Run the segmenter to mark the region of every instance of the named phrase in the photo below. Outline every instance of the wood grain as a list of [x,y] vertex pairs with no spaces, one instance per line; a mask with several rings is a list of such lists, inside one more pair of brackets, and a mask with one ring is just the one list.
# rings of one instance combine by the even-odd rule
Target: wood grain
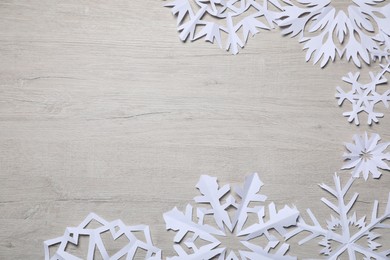
[[[385,142],[390,140],[390,112],[380,105],[378,109],[386,114],[379,124],[369,127],[363,124],[358,127],[347,122],[335,100],[335,87],[342,84],[341,79],[348,71],[357,71],[353,64],[340,59],[323,69],[304,61],[304,52],[297,40],[281,36],[279,30],[263,32],[251,39],[239,55],[233,56],[213,45],[199,41],[185,44],[179,41],[174,18],[160,1],[151,0],[137,1],[59,0],[19,1],[1,0],[0,6],[0,259],[43,259],[43,240],[60,236],[66,227],[79,224],[91,210],[109,220],[120,218],[127,224],[150,224],[155,244],[164,250],[164,257],[173,255],[172,243],[173,233],[166,231],[161,214],[176,206],[182,209],[199,193],[194,187],[202,173],[217,176],[221,183],[240,184],[248,173],[258,172],[265,185],[262,192],[279,206],[295,204],[302,212],[308,207],[313,209],[324,225],[331,212],[319,200],[328,195],[318,187],[318,183],[332,184],[332,176],[342,165],[343,143],[352,141],[352,135],[366,131],[379,133]],[[390,174],[386,171],[380,180],[358,181],[354,187],[359,193],[359,216],[370,215],[374,199],[379,199],[382,211],[387,200],[390,183]],[[316,255],[321,249],[313,243],[306,247],[291,246],[291,254],[306,257]],[[368,70],[379,71],[378,64],[361,68],[362,79],[368,79]],[[343,179],[349,178],[348,172],[341,172]]]

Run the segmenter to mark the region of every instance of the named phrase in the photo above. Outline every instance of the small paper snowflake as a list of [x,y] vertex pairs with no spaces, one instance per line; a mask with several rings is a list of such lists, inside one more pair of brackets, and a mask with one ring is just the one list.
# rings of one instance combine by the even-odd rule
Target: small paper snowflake
[[[224,247],[220,247],[221,243],[218,239],[218,236],[226,236],[225,226],[231,234],[234,232],[237,237],[243,237],[241,243],[249,250],[239,250],[238,253],[241,259],[297,259],[286,255],[289,248],[288,244],[283,243],[278,249],[277,247],[280,243],[276,237],[268,232],[274,228],[281,236],[287,233],[287,228],[296,224],[299,213],[295,207],[290,207],[286,206],[278,212],[274,203],[270,203],[268,207],[269,214],[266,221],[265,216],[266,209],[263,205],[257,206],[250,206],[254,203],[260,203],[265,202],[266,196],[258,194],[263,184],[256,173],[247,177],[243,188],[236,188],[235,191],[241,201],[237,201],[231,194],[229,184],[220,188],[216,178],[203,175],[196,186],[203,195],[194,198],[195,202],[205,204],[209,204],[212,208],[195,208],[196,220],[193,216],[193,207],[188,204],[184,213],[175,208],[164,214],[164,218],[167,230],[172,230],[177,231],[174,241],[175,243],[174,248],[178,256],[167,259],[177,260],[188,259],[221,259],[239,259],[235,252]],[[251,240],[260,237],[265,237],[269,243],[264,247],[255,244]],[[250,214],[256,214],[258,219],[257,223],[246,227],[245,224]],[[206,224],[204,220],[206,215],[211,215],[217,227]],[[235,208],[234,216],[231,218],[227,210],[231,207]],[[199,240],[207,241],[207,245],[199,246]]]
[[[358,219],[356,212],[350,213],[353,206],[356,201],[359,194],[355,193],[349,201],[345,201],[346,194],[354,181],[351,177],[346,185],[342,186],[339,176],[336,173],[334,177],[335,189],[323,184],[319,186],[336,198],[337,203],[333,203],[324,197],[320,200],[338,215],[334,216],[332,214],[327,222],[327,227],[323,228],[310,209],[307,210],[313,225],[308,224],[300,217],[298,223],[298,227],[293,231],[286,234],[286,238],[288,239],[302,232],[309,232],[310,234],[299,242],[299,246],[318,237],[324,238],[319,243],[323,248],[319,253],[328,256],[327,259],[339,259],[340,255],[348,254],[349,259],[353,260],[357,259],[358,254],[363,255],[365,259],[389,259],[390,253],[390,249],[382,251],[379,250],[381,244],[375,241],[381,234],[375,233],[381,229],[389,229],[390,225],[382,223],[390,218],[390,194],[384,215],[378,216],[378,201],[374,201],[374,205],[372,210],[370,222],[367,223],[366,215]],[[362,239],[368,239],[364,247],[362,244]],[[357,228],[359,230],[354,232]]]
[[[205,36],[205,41],[213,43],[216,41],[220,48],[222,48],[222,33],[227,34],[226,50],[230,50],[231,54],[237,54],[240,48],[243,48],[250,34],[253,36],[259,32],[259,29],[265,30],[269,30],[274,28],[275,19],[278,17],[277,13],[269,9],[270,4],[280,9],[281,7],[278,0],[185,0],[173,0],[164,6],[172,8],[172,13],[177,16],[178,31],[180,32],[180,39],[184,41],[188,40],[193,41]],[[265,19],[266,23],[262,22],[261,19]],[[242,38],[239,35],[242,30]]]
[[279,26],[283,28],[282,34],[286,35],[291,34],[292,37],[299,35],[299,42],[305,42],[304,49],[307,49],[306,61],[310,60],[312,56],[315,64],[322,58],[321,67],[324,67],[330,60],[335,61],[336,52],[341,59],[345,55],[348,60],[352,59],[356,66],[360,67],[361,63],[359,57],[369,64],[370,62],[370,51],[376,49],[380,43],[371,34],[377,30],[390,36],[390,4],[383,5],[384,0],[353,0],[353,3],[349,5],[347,13],[334,7],[331,0],[295,0],[300,4],[295,4],[289,0],[283,0],[288,5],[283,7],[284,10],[278,23]]
[[[99,253],[101,258],[105,260],[115,260],[124,257],[129,260],[135,258],[138,249],[146,250],[146,259],[153,260],[161,260],[161,250],[154,246],[153,246],[150,234],[149,227],[144,225],[132,226],[127,226],[120,220],[109,222],[91,212],[79,226],[66,228],[64,235],[60,237],[45,241],[44,244],[45,260],[80,260],[82,259],[66,251],[67,247],[72,244],[74,245],[78,245],[80,237],[87,236],[89,239],[87,256],[87,260],[95,259],[95,250]],[[109,232],[114,240],[124,237],[128,240],[128,243],[117,252],[111,256],[110,256],[105,247],[101,235],[107,232]],[[88,225],[94,221],[99,223],[99,228],[89,228]],[[55,253],[51,257],[50,252],[50,248],[57,245],[59,246]],[[139,240],[135,235],[136,232],[143,233],[144,241]]]
[[347,162],[342,166],[342,170],[354,168],[352,174],[353,178],[358,178],[362,172],[362,174],[365,180],[367,180],[370,172],[374,178],[378,178],[381,176],[381,172],[377,169],[390,170],[389,165],[385,161],[390,159],[390,153],[384,153],[385,150],[390,146],[390,142],[382,143],[378,144],[381,138],[378,134],[372,134],[370,138],[366,132],[364,136],[354,135],[353,137],[354,143],[345,143],[346,147],[349,152],[344,153],[343,157]]
[[383,70],[375,76],[371,71],[370,74],[371,81],[367,84],[362,84],[358,82],[359,76],[360,78],[360,73],[358,72],[354,74],[350,72],[347,76],[342,78],[344,82],[351,84],[352,88],[350,91],[346,92],[339,86],[336,88],[337,92],[335,96],[338,100],[338,105],[341,106],[345,100],[349,101],[352,105],[352,111],[344,112],[343,115],[348,118],[349,123],[354,121],[356,125],[360,125],[359,118],[359,114],[363,112],[367,113],[368,117],[367,122],[368,126],[372,124],[372,122],[378,123],[379,119],[377,118],[381,118],[385,115],[383,113],[375,112],[374,108],[376,104],[382,102],[386,108],[389,108],[390,94],[390,90],[388,90],[382,94],[378,93],[376,88],[380,85],[387,84],[387,80],[384,76],[385,72],[390,72],[390,63],[386,66],[382,66]]

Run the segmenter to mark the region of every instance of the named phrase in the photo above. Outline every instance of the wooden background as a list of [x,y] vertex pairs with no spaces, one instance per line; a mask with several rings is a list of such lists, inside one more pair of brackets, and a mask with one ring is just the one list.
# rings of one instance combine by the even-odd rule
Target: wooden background
[[[154,243],[164,250],[164,256],[173,256],[172,242],[174,232],[166,232],[162,214],[177,205],[182,210],[198,193],[195,186],[201,174],[217,176],[221,184],[241,184],[247,174],[257,171],[265,184],[261,192],[280,207],[294,204],[303,212],[310,206],[324,226],[331,212],[319,199],[329,196],[318,187],[318,183],[333,184],[332,175],[342,167],[343,142],[351,142],[354,134],[366,131],[379,133],[384,141],[390,141],[390,113],[380,104],[377,109],[386,113],[380,124],[367,127],[364,116],[360,127],[351,124],[340,114],[349,107],[339,108],[335,98],[335,86],[343,84],[340,78],[350,71],[358,71],[353,64],[340,59],[323,69],[304,61],[305,54],[296,38],[282,37],[279,30],[262,32],[250,40],[237,57],[203,41],[183,44],[178,38],[175,19],[161,1],[152,0],[134,1],[125,0],[105,1],[57,0],[21,1],[1,0],[0,6],[0,259],[43,259],[43,240],[62,235],[65,227],[78,225],[91,211],[110,221],[119,218],[129,225],[144,223],[150,225]],[[357,180],[352,189],[360,193],[356,208],[358,216],[371,215],[373,200],[379,199],[381,213],[386,204],[390,185],[390,174],[386,171],[380,180]],[[290,254],[302,257],[316,257],[321,247],[313,243],[301,248],[292,239]],[[361,68],[362,80],[368,80],[368,71],[379,72],[378,63],[371,66]],[[349,171],[340,171],[343,181],[349,177]]]

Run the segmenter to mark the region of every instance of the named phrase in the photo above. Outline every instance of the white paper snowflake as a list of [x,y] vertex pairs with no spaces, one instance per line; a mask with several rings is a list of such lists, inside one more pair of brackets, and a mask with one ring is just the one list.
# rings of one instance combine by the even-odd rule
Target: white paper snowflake
[[382,66],[383,70],[379,73],[375,75],[371,72],[370,73],[371,82],[364,84],[358,82],[360,74],[359,72],[354,74],[350,72],[347,76],[342,78],[344,82],[350,83],[352,88],[350,91],[346,92],[339,86],[336,88],[337,92],[335,96],[338,100],[338,105],[341,106],[345,100],[349,101],[352,105],[352,111],[344,112],[343,115],[348,118],[349,123],[354,121],[356,125],[360,125],[359,118],[359,114],[364,111],[368,116],[367,120],[367,124],[370,125],[374,122],[376,123],[380,120],[377,118],[381,118],[385,115],[383,113],[375,112],[374,109],[376,104],[382,102],[386,108],[389,108],[390,94],[390,88],[385,93],[381,94],[377,92],[377,86],[384,84],[388,82],[384,75],[386,72],[390,72],[390,63],[386,66]]
[[[331,194],[338,202],[334,203],[325,198],[320,199],[323,203],[336,213],[336,216],[331,215],[330,220],[328,220],[326,228],[323,228],[310,209],[307,210],[313,225],[308,224],[300,217],[298,223],[298,227],[293,231],[286,234],[286,238],[288,239],[297,234],[303,232],[309,232],[310,234],[299,242],[300,245],[318,237],[324,238],[319,243],[323,248],[319,253],[328,256],[327,259],[338,259],[343,255],[348,255],[350,260],[361,259],[362,255],[366,259],[389,259],[390,253],[390,249],[384,250],[380,250],[381,244],[375,240],[379,238],[381,234],[375,233],[381,229],[389,229],[390,225],[383,223],[386,220],[390,218],[390,195],[384,214],[378,217],[378,201],[374,201],[374,205],[372,210],[370,222],[367,223],[366,215],[358,219],[356,212],[350,213],[352,207],[356,201],[359,194],[355,193],[349,201],[345,201],[345,197],[354,180],[353,178],[350,178],[346,185],[342,186],[339,176],[336,173],[334,177],[335,189],[323,184],[320,187]],[[365,245],[362,245],[363,239],[366,239]],[[359,231],[353,232],[357,229]]]
[[[257,206],[250,206],[254,203],[260,203],[265,202],[266,196],[258,194],[263,184],[256,173],[246,178],[243,188],[236,188],[235,191],[240,200],[238,202],[232,195],[228,184],[220,188],[216,178],[203,175],[196,186],[203,195],[194,198],[195,202],[205,204],[209,204],[210,208],[197,207],[195,212],[196,218],[193,217],[193,206],[187,205],[185,212],[179,211],[176,207],[172,210],[164,214],[164,218],[167,230],[172,230],[177,231],[174,241],[175,243],[174,248],[178,256],[166,259],[178,260],[187,259],[225,259],[239,259],[237,253],[222,246],[218,236],[226,236],[226,232],[234,233],[237,237],[242,237],[241,242],[248,250],[238,250],[238,255],[243,259],[297,259],[286,254],[289,248],[288,244],[279,245],[280,241],[268,231],[274,229],[282,236],[287,233],[286,228],[295,225],[299,214],[296,208],[286,206],[277,212],[274,202],[269,204],[268,209],[267,220],[265,219],[266,215],[266,209],[263,205]],[[258,219],[258,223],[245,227],[249,214],[256,214]],[[260,237],[264,237],[269,241],[267,245],[263,247],[252,242],[251,240]],[[211,215],[217,227],[206,224],[204,220],[206,215]],[[230,218],[227,209],[231,207],[235,208],[234,216]],[[207,245],[199,246],[199,240],[207,241]],[[224,231],[226,227],[229,231]]]
[[352,59],[356,66],[360,67],[361,63],[359,57],[369,64],[370,62],[370,51],[376,49],[380,43],[372,34],[376,32],[381,32],[390,36],[390,4],[385,5],[381,4],[386,0],[353,0],[349,6],[347,13],[334,7],[331,0],[296,0],[297,4],[290,0],[283,0],[288,5],[283,7],[284,10],[278,23],[284,35],[291,34],[292,37],[299,35],[299,42],[305,42],[304,49],[307,49],[306,62],[312,58],[315,64],[322,58],[321,67],[324,67],[330,60],[334,61],[336,54],[341,58],[345,55],[347,60]]
[[344,153],[343,157],[347,162],[343,165],[341,169],[352,169],[353,167],[352,177],[357,178],[362,174],[365,180],[367,180],[370,173],[372,174],[373,178],[379,178],[382,173],[377,169],[390,170],[389,165],[385,161],[390,161],[390,153],[384,153],[385,150],[390,146],[390,142],[382,143],[378,144],[381,138],[378,134],[372,134],[370,138],[366,132],[364,136],[356,135],[353,136],[354,143],[345,143],[348,152]]
[[277,12],[270,10],[268,5],[272,5],[277,8],[281,8],[280,3],[276,0],[181,0],[174,0],[164,5],[168,7],[172,8],[172,13],[177,16],[178,31],[180,32],[180,39],[184,41],[188,40],[193,41],[198,39],[204,37],[206,41],[213,43],[216,41],[220,48],[222,48],[222,33],[227,34],[226,46],[226,50],[230,50],[231,54],[237,54],[240,48],[243,48],[248,39],[249,35],[253,36],[259,32],[259,29],[268,30],[274,28],[275,19],[278,17]]
[[[120,220],[109,222],[91,212],[79,226],[66,228],[64,235],[60,237],[45,241],[44,244],[45,260],[80,260],[82,259],[66,251],[67,247],[72,244],[74,245],[78,245],[80,237],[85,236],[89,238],[87,257],[86,259],[89,260],[95,259],[95,251],[99,253],[101,258],[105,260],[111,260],[122,259],[123,256],[130,260],[134,258],[138,250],[146,250],[146,259],[153,260],[161,260],[161,250],[154,246],[153,246],[150,234],[149,227],[144,225],[132,226],[127,226]],[[101,235],[107,232],[109,232],[114,240],[125,237],[129,242],[117,252],[110,256],[105,247]],[[89,228],[88,225],[92,222],[97,222],[101,225],[97,228]],[[135,235],[136,232],[141,232],[146,241],[139,240]],[[58,248],[54,254],[50,256],[50,248],[58,245]]]

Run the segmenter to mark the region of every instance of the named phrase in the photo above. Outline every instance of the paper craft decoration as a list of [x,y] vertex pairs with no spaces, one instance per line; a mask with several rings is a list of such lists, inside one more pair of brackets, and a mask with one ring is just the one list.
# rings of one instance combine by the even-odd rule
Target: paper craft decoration
[[[274,229],[282,236],[287,233],[286,227],[295,226],[299,213],[295,207],[285,206],[278,212],[274,203],[270,203],[268,207],[267,220],[265,218],[267,208],[262,205],[266,200],[266,196],[258,194],[263,184],[256,173],[246,177],[243,188],[235,188],[235,192],[239,199],[235,199],[229,185],[226,185],[220,188],[217,182],[217,178],[204,175],[200,177],[200,180],[196,186],[202,195],[194,198],[195,202],[201,204],[208,204],[209,208],[201,207],[197,207],[195,211],[189,203],[184,213],[176,208],[164,214],[164,218],[167,230],[172,230],[177,231],[174,241],[174,248],[178,255],[167,259],[177,260],[184,259],[221,259],[239,259],[236,252],[230,250],[224,247],[218,239],[219,236],[226,236],[226,232],[234,233],[237,237],[242,237],[241,243],[249,250],[240,250],[238,253],[241,259],[297,259],[286,255],[289,248],[288,244],[284,243],[278,247],[281,242],[276,237],[269,233],[269,230]],[[264,237],[269,241],[267,245],[263,247],[255,244],[250,240],[259,237]],[[245,224],[250,214],[256,214],[258,219],[257,223],[247,227]],[[211,216],[216,225],[207,225],[204,220],[206,216]],[[232,218],[229,215],[227,209],[232,207],[236,209]],[[197,243],[201,240],[207,244],[202,246]],[[260,203],[261,205],[252,206],[252,203]],[[195,220],[192,214],[196,215]],[[189,254],[186,250],[192,251]]]
[[352,59],[355,65],[361,67],[361,62],[359,57],[368,64],[370,63],[370,51],[378,50],[383,42],[378,41],[384,35],[390,35],[390,4],[383,5],[384,0],[353,0],[349,6],[347,13],[332,6],[332,0],[284,0],[287,5],[282,7],[284,10],[278,23],[282,29],[282,35],[298,36],[300,42],[305,44],[303,48],[307,50],[306,57],[306,62],[312,58],[315,64],[322,59],[321,64],[323,68],[330,60],[335,61],[336,54],[341,58],[344,56],[348,61]]
[[278,17],[278,13],[269,9],[269,5],[273,5],[277,9],[281,8],[280,3],[276,0],[188,0],[172,0],[164,6],[172,8],[172,13],[177,16],[177,24],[180,34],[179,38],[183,41],[189,40],[193,41],[203,37],[207,41],[213,43],[215,40],[221,49],[222,47],[222,34],[226,34],[227,38],[225,48],[233,54],[237,54],[241,48],[243,48],[248,39],[249,35],[253,36],[259,32],[259,29],[264,30],[269,30],[274,28],[275,19]]
[[389,165],[385,162],[390,160],[390,152],[384,153],[386,149],[390,146],[390,142],[380,143],[381,137],[377,134],[372,134],[369,139],[368,135],[366,131],[363,136],[355,135],[353,137],[354,143],[346,143],[345,145],[348,151],[343,156],[347,162],[343,165],[341,169],[353,169],[351,177],[359,178],[361,173],[366,181],[370,173],[372,174],[373,178],[379,178],[382,173],[377,169],[390,170]]
[[390,253],[390,249],[380,250],[381,244],[375,240],[381,236],[377,233],[382,229],[389,229],[390,225],[382,223],[390,218],[390,193],[384,215],[378,216],[378,201],[374,201],[374,205],[371,214],[371,218],[369,223],[365,216],[358,218],[356,212],[350,213],[351,210],[357,199],[359,194],[355,193],[349,201],[344,198],[355,179],[350,178],[346,185],[342,186],[339,176],[335,173],[334,177],[335,189],[323,184],[319,186],[328,192],[336,199],[336,204],[325,198],[320,199],[324,204],[336,213],[336,216],[331,215],[331,218],[327,221],[327,225],[324,229],[310,209],[306,209],[313,225],[306,223],[302,217],[299,217],[298,226],[295,230],[286,234],[286,238],[288,239],[302,232],[309,232],[310,234],[299,242],[300,245],[318,237],[323,237],[319,243],[323,248],[319,253],[328,256],[327,259],[339,259],[342,255],[351,260],[361,259],[362,254],[367,259],[389,259]]
[[390,88],[382,94],[377,92],[377,86],[385,84],[388,82],[384,75],[385,73],[390,72],[390,63],[385,66],[382,66],[382,71],[375,75],[371,72],[370,74],[371,81],[365,85],[359,82],[360,73],[358,71],[354,74],[350,72],[347,76],[341,79],[345,82],[351,84],[351,91],[346,92],[339,86],[336,88],[337,92],[335,96],[338,100],[338,105],[342,106],[345,100],[352,104],[352,111],[344,112],[342,116],[348,117],[348,122],[355,122],[356,126],[360,124],[359,117],[360,112],[364,112],[368,115],[367,122],[369,126],[373,122],[378,123],[379,119],[383,117],[385,114],[374,111],[376,104],[381,103],[387,108],[389,108],[390,94]]
[[[137,250],[146,250],[146,259],[153,260],[161,260],[161,250],[154,246],[153,245],[150,234],[149,227],[144,225],[132,226],[127,226],[120,220],[109,222],[100,217],[94,213],[90,213],[86,218],[79,226],[66,228],[64,235],[60,237],[45,241],[44,244],[45,260],[78,260],[82,259],[73,255],[66,251],[66,247],[71,244],[78,245],[80,236],[87,236],[89,240],[87,258],[85,259],[90,260],[94,259],[95,254],[95,250],[99,253],[101,258],[105,260],[111,259],[109,260],[123,259],[134,259]],[[106,232],[109,232],[114,240],[124,237],[128,240],[128,243],[120,250],[111,256],[109,255],[108,251],[105,247],[101,235]],[[56,245],[60,245],[54,255],[50,256],[50,247],[55,246]],[[102,225],[97,228],[89,228],[88,225],[94,221]],[[141,232],[146,241],[139,240],[135,235],[136,232]]]

